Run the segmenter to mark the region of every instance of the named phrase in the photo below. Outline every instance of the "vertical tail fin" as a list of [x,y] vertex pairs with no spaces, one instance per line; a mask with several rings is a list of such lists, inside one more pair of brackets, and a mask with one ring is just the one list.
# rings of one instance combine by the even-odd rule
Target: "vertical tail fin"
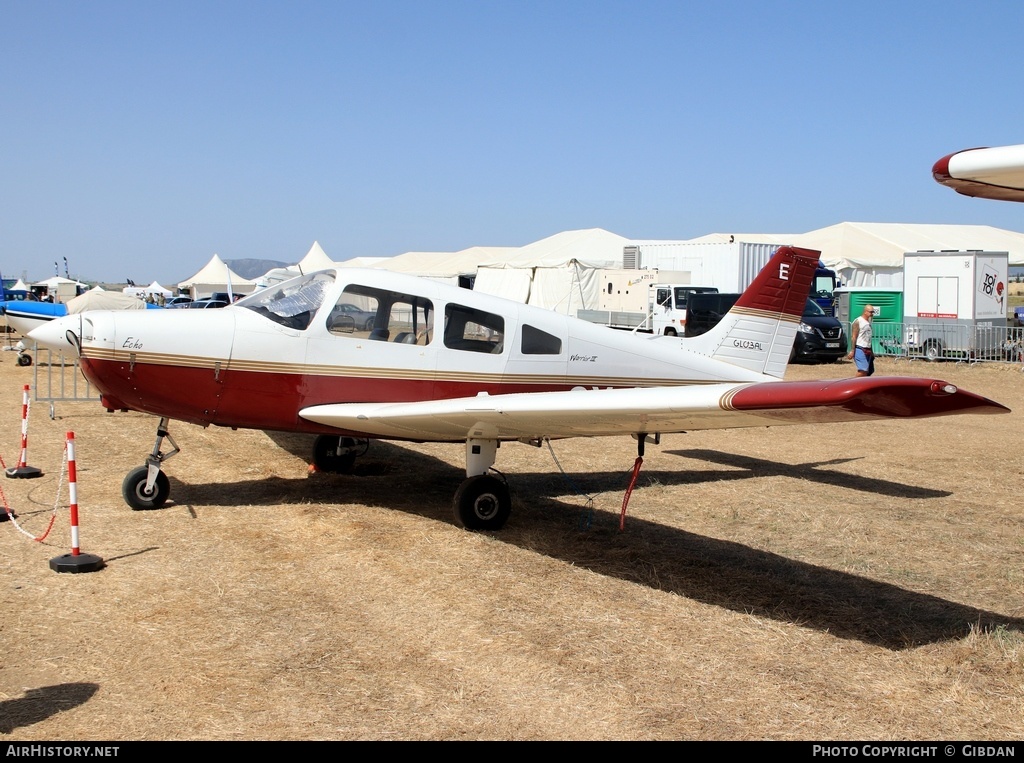
[[719,324],[703,335],[683,340],[685,348],[746,369],[778,378],[784,376],[801,316],[803,312],[820,255],[817,251],[789,246],[779,248]]

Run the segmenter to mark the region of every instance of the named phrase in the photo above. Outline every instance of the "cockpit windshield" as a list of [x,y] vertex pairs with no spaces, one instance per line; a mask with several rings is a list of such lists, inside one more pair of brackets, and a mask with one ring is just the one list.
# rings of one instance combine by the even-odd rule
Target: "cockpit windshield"
[[238,302],[237,306],[248,308],[281,325],[302,331],[308,327],[312,318],[321,305],[328,290],[333,284],[335,279],[333,272],[326,271],[313,273],[272,286],[254,294]]

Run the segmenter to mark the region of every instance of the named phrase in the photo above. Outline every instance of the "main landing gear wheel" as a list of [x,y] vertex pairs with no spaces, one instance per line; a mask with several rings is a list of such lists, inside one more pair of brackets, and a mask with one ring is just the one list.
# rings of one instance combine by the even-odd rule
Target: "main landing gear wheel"
[[369,441],[331,435],[320,435],[315,440],[313,450],[313,463],[319,471],[346,474],[351,473],[357,457],[366,453],[369,446]]
[[456,520],[464,529],[475,530],[496,531],[501,529],[507,521],[511,512],[511,499],[507,484],[492,475],[478,475],[469,478],[462,483],[455,494],[453,505]]
[[33,361],[31,356],[26,354],[19,354],[17,358],[17,362],[18,366],[26,367],[31,366]]
[[122,488],[123,497],[127,504],[134,510],[148,510],[157,509],[163,506],[169,495],[170,487],[168,478],[162,471],[158,472],[153,488],[149,491],[145,490],[148,474],[148,466],[143,465],[132,470],[123,481]]

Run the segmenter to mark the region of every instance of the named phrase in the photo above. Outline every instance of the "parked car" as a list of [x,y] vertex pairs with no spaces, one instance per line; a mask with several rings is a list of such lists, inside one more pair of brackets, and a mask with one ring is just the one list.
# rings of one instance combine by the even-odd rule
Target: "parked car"
[[364,310],[355,305],[348,303],[339,303],[332,309],[328,324],[328,328],[336,331],[349,332],[358,330],[363,331],[372,331],[377,312]]
[[812,299],[808,299],[798,329],[790,356],[790,362],[802,360],[825,362],[834,362],[847,355],[848,350],[848,340],[842,323],[833,316],[826,315],[820,306]]
[[181,308],[186,307],[193,301],[190,297],[180,296],[166,300],[165,305],[166,308]]
[[221,308],[226,307],[228,303],[224,300],[212,299],[201,299],[182,306],[191,309],[200,309]]
[[1024,306],[1014,308],[1014,315],[1013,324],[1016,326],[1024,326]]

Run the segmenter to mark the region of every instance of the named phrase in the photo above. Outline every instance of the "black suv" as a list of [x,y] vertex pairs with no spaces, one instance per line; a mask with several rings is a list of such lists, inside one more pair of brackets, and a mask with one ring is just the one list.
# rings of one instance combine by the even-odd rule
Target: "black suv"
[[819,305],[809,298],[807,301],[790,356],[790,362],[801,360],[828,362],[836,362],[848,353],[848,341],[842,323],[834,317],[826,315]]

